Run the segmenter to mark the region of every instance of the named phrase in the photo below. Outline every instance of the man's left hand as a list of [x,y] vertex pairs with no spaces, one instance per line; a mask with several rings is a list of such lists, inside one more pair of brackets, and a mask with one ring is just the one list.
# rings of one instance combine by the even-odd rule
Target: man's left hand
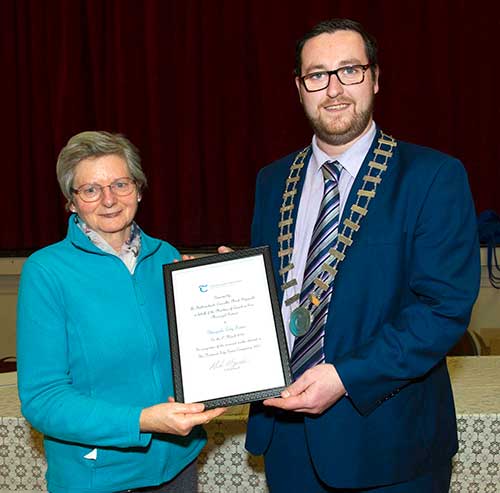
[[263,405],[270,406],[290,411],[300,412],[314,414],[320,414],[336,402],[345,395],[346,390],[335,368],[332,364],[319,364],[303,373],[296,381],[281,393],[281,398],[275,398],[264,400]]

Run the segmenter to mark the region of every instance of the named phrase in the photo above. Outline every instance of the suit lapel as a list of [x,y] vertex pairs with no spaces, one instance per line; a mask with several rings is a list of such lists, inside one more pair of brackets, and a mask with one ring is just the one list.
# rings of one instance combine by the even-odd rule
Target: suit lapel
[[[280,266],[280,260],[278,256],[278,244],[277,239],[281,233],[278,225],[279,221],[279,209],[281,208],[282,198],[285,188],[285,184],[290,172],[290,168],[297,156],[302,151],[299,151],[290,157],[290,159],[286,160],[285,164],[280,170],[279,180],[276,180],[277,183],[283,183],[277,201],[277,208],[278,213],[276,223],[276,227],[274,228],[275,234],[272,244],[277,247],[272,249],[272,255],[276,281],[278,290],[279,303],[282,304],[283,294],[281,287],[283,281],[279,274]],[[309,145],[305,160],[305,164],[300,173],[300,179],[297,183],[296,188],[297,192],[294,201],[294,207],[291,213],[293,221],[292,231],[293,235],[291,245],[293,249],[296,238],[296,228],[298,211],[302,192],[304,185],[308,168],[311,160],[312,150]]]
[[[373,150],[377,147],[379,138],[382,134],[381,130],[377,127],[377,131],[372,143],[357,174],[348,196],[339,224],[341,225],[345,218],[349,216],[352,205],[356,202],[358,190],[361,188],[364,176],[369,173],[369,168],[368,163],[374,158]],[[394,167],[398,160],[397,153],[399,148],[395,147],[393,151],[395,155],[390,159],[390,165],[386,171],[386,175],[383,180],[382,185],[388,175],[393,172]],[[365,219],[368,219],[369,213]],[[363,230],[362,226],[360,231]],[[372,200],[376,200],[376,196],[375,198]]]
[[296,197],[294,201],[294,208],[292,212],[293,224],[293,242],[292,246],[293,248],[296,237],[295,233],[297,222],[297,218],[301,197],[308,169],[311,161],[312,153],[312,149],[309,145],[309,149],[305,160],[306,164],[302,170],[300,176],[300,180],[297,184],[297,192]]

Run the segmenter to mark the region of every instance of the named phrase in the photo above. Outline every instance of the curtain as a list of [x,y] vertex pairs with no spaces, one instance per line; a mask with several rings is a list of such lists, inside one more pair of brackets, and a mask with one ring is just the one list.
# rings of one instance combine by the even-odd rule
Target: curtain
[[3,214],[0,235],[0,254],[30,251],[61,239],[65,235],[67,216],[54,172],[58,153],[73,134],[92,129],[124,133],[140,150],[149,185],[138,212],[138,222],[145,231],[181,247],[248,245],[256,174],[264,165],[309,143],[312,136],[299,104],[293,77],[295,40],[319,21],[332,17],[351,17],[363,23],[379,40],[381,75],[374,120],[393,137],[437,148],[462,160],[468,172],[478,212],[487,208],[500,209],[500,178],[498,134],[499,108],[495,91],[500,72],[497,60],[498,7],[489,2],[458,0],[359,0],[302,2],[299,8],[284,0],[0,0],[0,84],[3,187],[1,197]]

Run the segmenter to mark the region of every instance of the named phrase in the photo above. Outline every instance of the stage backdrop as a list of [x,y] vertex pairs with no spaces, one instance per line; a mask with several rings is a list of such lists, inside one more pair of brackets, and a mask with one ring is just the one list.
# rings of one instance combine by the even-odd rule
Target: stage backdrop
[[467,167],[478,212],[489,207],[500,211],[499,120],[498,87],[500,79],[498,48],[500,17],[495,2],[448,0],[344,0],[319,0],[299,2],[267,0],[0,0],[0,75],[2,163],[0,253],[26,252],[58,240],[65,234],[67,216],[54,172],[58,152],[72,134],[92,128],[124,133],[140,148],[149,184],[137,219],[145,230],[182,248],[222,244],[246,245],[249,241],[255,178],[259,169],[274,159],[308,144],[312,137],[297,99],[293,76],[295,40],[316,23],[330,17],[350,17],[360,21],[379,38],[382,88],[376,102],[376,122],[397,138],[431,146],[459,157]]

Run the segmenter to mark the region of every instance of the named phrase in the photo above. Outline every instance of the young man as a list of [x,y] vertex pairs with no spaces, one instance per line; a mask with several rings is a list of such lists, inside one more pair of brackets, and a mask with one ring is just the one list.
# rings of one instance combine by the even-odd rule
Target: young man
[[265,455],[266,474],[270,492],[375,491],[379,493],[445,493],[449,488],[452,456],[457,452],[455,412],[445,356],[466,330],[479,285],[479,256],[474,208],[465,171],[460,162],[440,152],[398,141],[377,128],[373,120],[374,99],[379,88],[376,41],[358,23],[344,18],[320,23],[297,43],[296,84],[301,103],[314,132],[311,145],[262,169],[258,177],[252,235],[252,245],[271,244],[295,382],[278,397],[252,406],[246,445],[250,452]]

